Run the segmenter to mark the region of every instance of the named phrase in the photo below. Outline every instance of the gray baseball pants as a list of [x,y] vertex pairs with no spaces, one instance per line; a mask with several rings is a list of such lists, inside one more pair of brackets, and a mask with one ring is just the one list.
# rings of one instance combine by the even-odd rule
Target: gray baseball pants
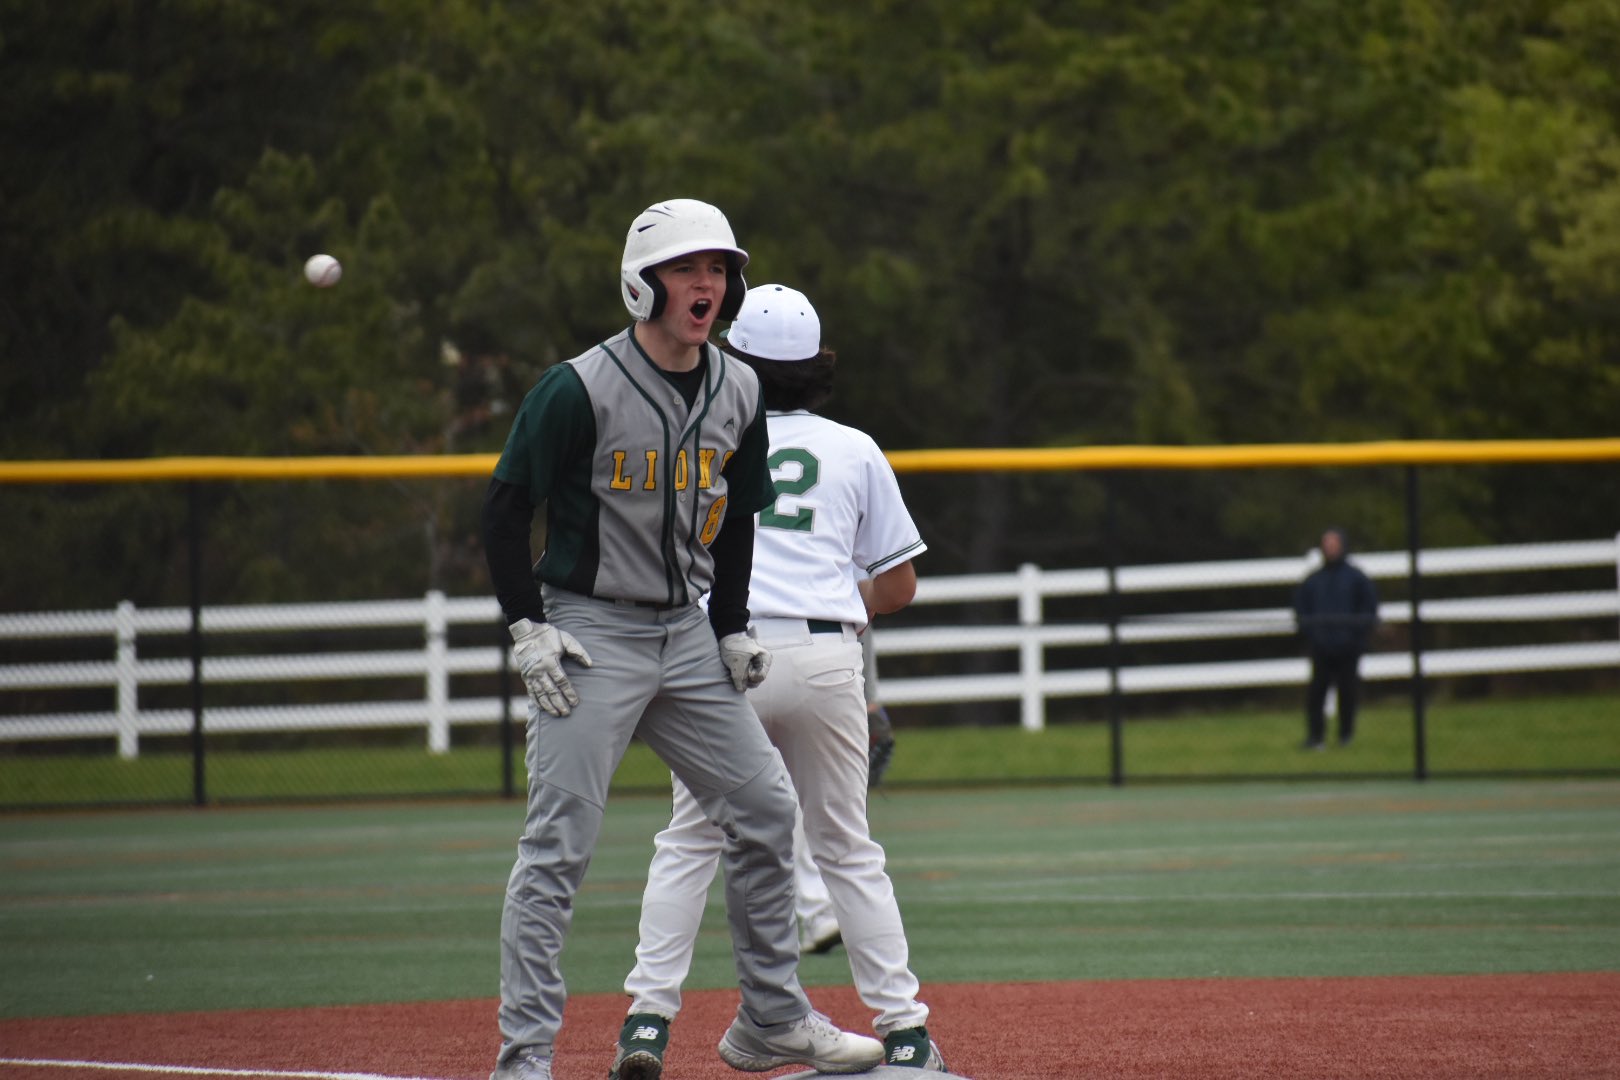
[[500,1064],[524,1050],[549,1057],[563,1014],[567,991],[557,963],[571,922],[573,901],[598,840],[610,780],[633,735],[639,735],[686,785],[708,816],[727,836],[722,858],[727,909],[743,1009],[757,1024],[770,1025],[800,1018],[812,1009],[800,985],[791,859],[796,797],[783,765],[745,697],[731,685],[706,615],[696,604],[668,610],[623,605],[544,587],[547,619],[576,638],[594,661],[589,670],[568,662],[567,672],[581,700],[568,717],[551,717],[530,704],[526,756],[529,778],[527,815],[505,898],[501,925]]

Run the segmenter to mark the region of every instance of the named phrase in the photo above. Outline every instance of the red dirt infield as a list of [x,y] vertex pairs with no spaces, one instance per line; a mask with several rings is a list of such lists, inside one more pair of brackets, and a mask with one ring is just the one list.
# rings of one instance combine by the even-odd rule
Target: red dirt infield
[[[935,1011],[930,1027],[954,1072],[978,1080],[1034,1080],[1038,1078],[1374,1078],[1620,1078],[1620,973],[1295,979],[1234,979],[926,985],[922,996]],[[7,1020],[0,1027],[0,1080],[86,1080],[124,1075],[335,1076],[341,1074],[471,1080],[487,1078],[496,1046],[495,1001],[486,999],[428,1003]],[[602,1080],[627,1003],[621,995],[580,995],[570,1001],[554,1064],[557,1080]],[[670,1080],[736,1080],[713,1049],[736,1007],[736,991],[695,991],[675,1026],[664,1074]],[[815,1005],[848,1029],[867,1031],[871,1014],[848,987],[811,989]]]

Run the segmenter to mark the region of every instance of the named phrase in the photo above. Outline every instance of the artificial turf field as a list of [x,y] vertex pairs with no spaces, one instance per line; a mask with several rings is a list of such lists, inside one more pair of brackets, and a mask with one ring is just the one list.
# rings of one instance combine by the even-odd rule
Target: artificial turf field
[[[936,1030],[962,1040],[952,1067],[981,1076],[1068,1075],[994,1050],[974,1025],[1011,1032],[1035,1010],[1016,988],[1073,983],[1096,1020],[1152,987],[1172,987],[1234,1008],[1248,1000],[1289,1033],[1275,995],[1282,986],[1314,986],[1301,1017],[1334,1002],[1340,1023],[1386,1001],[1432,1042],[1472,1030],[1504,1032],[1511,1002],[1542,1002],[1524,1021],[1543,1034],[1516,1062],[1510,1046],[1491,1050],[1504,1075],[1583,1075],[1579,1053],[1620,1065],[1589,1032],[1612,1027],[1620,990],[1620,781],[1451,780],[1180,785],[1135,787],[1064,786],[878,793],[870,810],[875,835],[885,844],[926,998],[936,998]],[[431,1073],[352,1060],[357,1041],[325,1035],[328,1056],[298,1069],[468,1078],[486,1070],[493,1051],[497,921],[522,807],[514,802],[21,814],[0,818],[0,931],[5,957],[0,1003],[0,1080],[82,1057],[72,1047],[125,1013],[225,1017],[229,1012],[424,1003],[429,1015],[462,1016]],[[576,999],[565,1034],[623,1011],[618,987],[629,964],[650,838],[668,811],[663,799],[622,795],[611,802],[602,840],[581,897],[563,968]],[[723,1012],[736,1000],[718,895],[707,916],[690,987]],[[818,1003],[853,1028],[870,1019],[847,989],[848,967],[840,953],[806,959],[800,973]],[[1083,1018],[1049,1037],[1079,1053],[1110,1036]],[[1452,994],[1464,1018],[1415,1012],[1401,985],[1431,1004]],[[1195,1063],[1202,1075],[1271,1075],[1222,1058]],[[600,1048],[581,1041],[579,1075],[605,1075]],[[1111,1024],[1116,1032],[1166,1006],[1146,1001]],[[706,1033],[685,1076],[710,1068]],[[1301,1025],[1297,1045],[1326,1052]],[[1538,976],[1572,977],[1553,992]],[[1376,1075],[1348,1062],[1336,1075]],[[1420,1075],[1471,1075],[1432,1065]],[[1176,1041],[1218,1048],[1183,1031]],[[683,1016],[676,1039],[700,1025]],[[147,1015],[148,1030],[174,1021]]]

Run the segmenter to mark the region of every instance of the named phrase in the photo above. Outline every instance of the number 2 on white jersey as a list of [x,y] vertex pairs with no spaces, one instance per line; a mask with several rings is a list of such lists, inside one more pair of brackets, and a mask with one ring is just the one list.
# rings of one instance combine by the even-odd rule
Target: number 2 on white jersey
[[[768,459],[778,497],[776,502],[760,512],[759,526],[802,532],[813,532],[815,509],[810,507],[801,507],[790,513],[783,512],[782,499],[804,495],[819,483],[820,461],[805,448],[788,447],[772,451]],[[798,465],[798,476],[785,479],[777,476],[777,471],[791,464]]]

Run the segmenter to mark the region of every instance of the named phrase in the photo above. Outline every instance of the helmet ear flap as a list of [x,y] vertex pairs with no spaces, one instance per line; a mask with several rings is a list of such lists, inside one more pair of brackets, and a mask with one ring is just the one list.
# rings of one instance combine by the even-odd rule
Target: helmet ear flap
[[[667,298],[667,291],[652,268],[641,269],[638,275],[646,285],[651,298],[650,305],[644,318],[649,321],[657,319],[665,309]],[[729,280],[728,282],[728,298],[729,296]]]
[[717,314],[718,319],[734,320],[740,310],[748,288],[739,263],[735,256],[727,253],[728,270],[726,291]]

